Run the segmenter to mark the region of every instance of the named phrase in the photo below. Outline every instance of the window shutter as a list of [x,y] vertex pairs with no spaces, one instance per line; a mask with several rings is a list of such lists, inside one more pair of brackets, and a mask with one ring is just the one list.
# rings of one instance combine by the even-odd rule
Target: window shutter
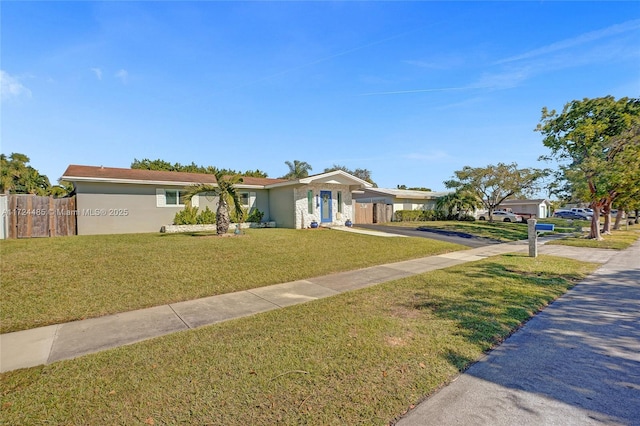
[[199,194],[195,194],[191,199],[191,206],[194,207],[199,207],[199,199],[200,195]]
[[162,207],[166,206],[166,200],[165,193],[164,189],[156,188],[156,206],[158,207]]
[[249,195],[249,211],[253,210],[256,206],[256,193],[254,192],[250,192]]

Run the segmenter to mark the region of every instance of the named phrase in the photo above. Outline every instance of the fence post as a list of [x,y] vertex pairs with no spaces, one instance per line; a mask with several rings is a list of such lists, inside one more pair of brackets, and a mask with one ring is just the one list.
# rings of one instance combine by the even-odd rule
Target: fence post
[[536,227],[537,219],[527,219],[528,229],[528,235],[529,253],[529,257],[537,257],[537,234]]

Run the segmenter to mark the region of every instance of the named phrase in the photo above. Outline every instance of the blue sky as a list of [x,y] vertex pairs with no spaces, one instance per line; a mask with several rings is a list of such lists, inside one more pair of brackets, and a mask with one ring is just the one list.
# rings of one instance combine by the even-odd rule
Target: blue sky
[[333,164],[369,169],[379,187],[395,188],[399,184],[444,190],[443,182],[463,167],[515,162],[522,167],[547,167],[537,157],[547,153],[535,128],[544,106],[560,110],[570,100],[606,96],[640,96],[640,2],[203,2],[4,2],[0,3],[1,31],[1,151],[27,153],[33,166],[55,183],[69,164],[127,167],[137,157],[244,170],[260,169],[277,178],[287,172],[286,160],[306,160],[317,174]]

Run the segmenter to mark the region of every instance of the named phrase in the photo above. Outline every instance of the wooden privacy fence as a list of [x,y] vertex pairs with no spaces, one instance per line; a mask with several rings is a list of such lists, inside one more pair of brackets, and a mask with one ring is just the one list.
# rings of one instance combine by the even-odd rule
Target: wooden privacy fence
[[354,207],[355,208],[354,221],[355,224],[373,224],[373,203],[367,203],[355,202]]
[[77,230],[76,221],[76,197],[60,198],[22,194],[9,194],[6,214],[3,219],[7,221],[8,238],[21,238],[46,237],[76,235]]
[[390,205],[382,203],[369,203],[355,202],[355,224],[368,224],[389,222],[392,220],[393,210],[393,205]]

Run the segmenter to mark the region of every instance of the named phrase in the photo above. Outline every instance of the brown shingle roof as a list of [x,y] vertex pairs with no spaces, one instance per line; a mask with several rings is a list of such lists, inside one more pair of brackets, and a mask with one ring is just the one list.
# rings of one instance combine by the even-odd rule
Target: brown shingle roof
[[[83,180],[120,180],[166,182],[192,183],[196,184],[201,183],[211,184],[216,183],[215,177],[211,174],[148,170],[136,169],[132,169],[76,165],[70,165],[63,174],[62,179],[74,182],[74,178],[80,178]],[[284,179],[260,178],[252,177],[243,177],[243,185],[250,185],[263,186],[275,183],[288,181]]]

